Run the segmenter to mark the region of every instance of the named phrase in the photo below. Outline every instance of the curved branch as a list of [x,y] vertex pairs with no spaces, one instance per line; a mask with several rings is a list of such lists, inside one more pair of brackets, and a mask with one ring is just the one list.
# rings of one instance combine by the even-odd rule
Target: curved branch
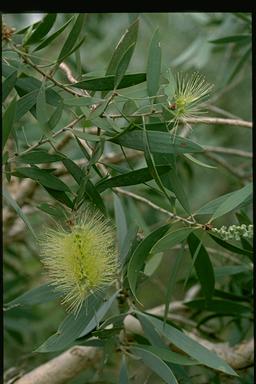
[[[15,384],[64,384],[69,382],[67,381],[76,376],[88,367],[90,367],[98,361],[102,355],[102,350],[97,347],[74,346],[60,355],[36,368],[22,377],[15,381]],[[195,339],[198,343],[215,352],[229,364],[232,368],[237,370],[247,368],[253,364],[254,350],[254,340],[252,339],[235,346],[231,347],[226,343],[213,343],[200,337],[191,332],[186,332],[191,338]],[[124,322],[126,333],[131,334],[133,333],[142,334],[142,329],[138,320],[131,315],[127,315]],[[158,314],[159,310],[153,309],[147,312]]]
[[76,376],[80,373],[85,369],[96,363],[100,358],[102,354],[101,349],[94,347],[74,346],[68,350],[46,363],[41,365],[17,380],[14,384],[61,384],[68,383],[72,378]]
[[248,128],[252,128],[252,122],[242,120],[238,119],[214,118],[216,117],[202,117],[198,118],[192,118],[186,119],[186,122],[189,123],[197,123],[219,125],[230,125],[244,127]]

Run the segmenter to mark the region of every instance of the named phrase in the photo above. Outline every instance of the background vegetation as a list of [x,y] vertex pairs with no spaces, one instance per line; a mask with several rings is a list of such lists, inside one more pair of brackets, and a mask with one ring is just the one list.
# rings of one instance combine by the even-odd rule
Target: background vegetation
[[[2,63],[3,132],[4,238],[5,363],[6,383],[56,356],[73,345],[87,345],[94,336],[104,354],[78,375],[66,382],[73,383],[210,383],[253,383],[251,361],[239,367],[232,366],[232,359],[224,358],[223,366],[191,343],[186,349],[170,340],[177,356],[161,354],[157,348],[170,352],[167,339],[160,338],[161,330],[142,313],[163,304],[162,312],[154,312],[173,329],[185,330],[196,336],[199,343],[205,340],[214,344],[227,343],[234,349],[252,338],[252,241],[244,238],[224,240],[201,226],[212,218],[214,227],[251,224],[251,139],[251,15],[246,13],[152,13],[146,14],[110,13],[94,14],[29,15],[25,14],[3,15],[2,40],[3,44]],[[64,337],[60,346],[43,344],[54,333],[67,315],[52,291],[47,288],[36,239],[46,225],[52,226],[54,221],[63,222],[74,206],[88,201],[102,211],[115,223],[119,255],[124,261],[119,296],[115,296],[115,285],[106,292],[107,302],[93,303],[82,320],[73,319],[73,331],[78,321],[93,322],[82,339],[71,330],[71,340]],[[138,151],[138,143],[133,134],[133,129],[158,130],[158,137],[173,125],[164,123],[172,118],[167,107],[167,96],[160,98],[168,81],[167,71],[170,67],[173,73],[199,71],[214,85],[214,91],[204,107],[215,120],[183,123],[177,133],[191,150],[195,142],[201,147],[190,159],[181,152],[170,152],[158,162],[153,142],[149,139],[150,147],[143,140],[144,151]],[[123,319],[128,310],[135,310],[145,333],[140,335],[133,330],[120,341]],[[154,245],[167,231],[172,234],[166,244],[151,251]],[[107,331],[103,320],[112,317],[113,331]],[[163,167],[175,166],[175,174],[163,173]],[[202,224],[195,237],[186,230]],[[152,232],[168,223],[170,227],[152,236]],[[94,320],[98,304],[98,309],[106,308],[101,317]],[[127,74],[141,74],[131,78],[138,85],[129,84]],[[196,359],[196,366],[184,360],[184,356]],[[117,44],[128,27],[128,33],[116,49]],[[140,251],[134,252],[140,242],[146,247]],[[173,177],[169,186],[164,174]],[[180,238],[173,234],[177,229],[183,233]],[[104,182],[106,175],[113,178],[111,183]],[[217,197],[236,192],[216,202]],[[146,167],[142,175],[133,171]],[[122,80],[124,87],[113,90]],[[165,309],[170,303],[174,309],[169,312]],[[150,351],[140,345],[152,345]],[[151,108],[161,111],[155,116]],[[105,85],[106,74],[111,84]],[[230,364],[239,376],[234,376]],[[146,127],[141,118],[145,114]],[[40,352],[34,350],[44,345]]]

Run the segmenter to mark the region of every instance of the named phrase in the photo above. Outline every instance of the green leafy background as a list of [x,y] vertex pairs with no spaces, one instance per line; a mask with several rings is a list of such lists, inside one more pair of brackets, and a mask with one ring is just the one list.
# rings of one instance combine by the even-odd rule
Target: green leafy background
[[[63,222],[70,208],[89,201],[115,222],[120,261],[123,266],[124,285],[140,311],[156,306],[183,299],[188,289],[197,283],[201,288],[196,298],[186,303],[190,319],[200,326],[208,325],[218,337],[217,341],[228,341],[232,346],[251,335],[252,243],[246,240],[228,243],[202,230],[188,230],[186,223],[167,223],[168,216],[143,203],[112,191],[112,187],[120,187],[142,196],[165,210],[173,209],[174,201],[177,215],[186,217],[193,212],[199,223],[206,223],[211,217],[215,226],[251,223],[251,158],[219,153],[214,154],[232,166],[232,170],[223,167],[210,152],[203,152],[204,146],[231,148],[251,152],[251,129],[240,126],[195,124],[186,139],[177,137],[174,145],[166,143],[167,125],[153,115],[144,123],[140,117],[126,118],[134,112],[148,113],[153,102],[156,109],[163,101],[155,95],[163,93],[161,86],[167,83],[167,69],[171,67],[172,71],[200,71],[214,87],[214,91],[208,103],[208,116],[252,120],[250,13],[188,13],[136,13],[42,14],[3,14],[3,22],[17,29],[13,39],[18,48],[23,45],[31,55],[29,59],[44,71],[55,70],[54,78],[74,92],[90,91],[90,98],[78,98],[41,76],[4,42],[2,71],[3,129],[4,201],[25,228],[22,236],[6,237],[4,247],[5,353],[5,367],[29,370],[57,355],[61,349],[77,343],[85,344],[95,330],[107,357],[107,365],[101,364],[95,374],[93,366],[69,383],[115,383],[142,382],[147,377],[148,383],[205,382],[220,383],[222,379],[218,366],[219,362],[189,341],[182,354],[173,355],[159,336],[161,321],[140,312],[136,313],[145,333],[144,338],[135,340],[128,353],[141,358],[136,360],[119,353],[117,367],[115,349],[122,321],[116,320],[113,333],[105,335],[101,323],[119,312],[114,287],[109,288],[107,298],[88,299],[94,309],[83,323],[86,308],[75,321],[59,304],[59,298],[49,289],[40,262],[38,245],[35,240],[45,225],[52,225],[54,220]],[[29,178],[40,184],[32,198],[25,203],[33,209],[27,212],[10,196],[10,183],[15,179]],[[97,163],[103,152],[105,156],[118,155],[120,160],[105,164],[111,175],[111,179],[105,180]],[[54,134],[64,126],[73,137],[62,150],[54,151],[59,137]],[[71,86],[65,74],[55,67],[62,60],[68,64],[79,84]],[[252,383],[251,369],[230,378],[232,383]],[[180,342],[187,343],[184,335],[179,339],[179,323],[168,324],[167,332],[173,332]],[[95,125],[101,129],[101,138],[85,131]],[[114,120],[101,118],[104,112],[124,116]],[[93,149],[91,158],[82,143],[85,138]],[[139,156],[126,160],[130,149],[138,149]],[[84,115],[73,129],[67,126],[75,117]],[[27,147],[44,139],[41,147],[25,152]],[[54,333],[62,328],[68,330],[59,341]],[[234,375],[230,367],[224,364],[220,371]],[[58,174],[58,164],[65,166],[65,174]],[[44,19],[31,30],[25,27]],[[86,159],[90,161],[85,170],[80,166]],[[193,155],[197,164],[183,154]],[[88,109],[94,104],[99,104],[95,110]],[[137,381],[130,380],[133,371]],[[120,95],[112,98],[112,90]],[[127,29],[125,37],[118,42]]]

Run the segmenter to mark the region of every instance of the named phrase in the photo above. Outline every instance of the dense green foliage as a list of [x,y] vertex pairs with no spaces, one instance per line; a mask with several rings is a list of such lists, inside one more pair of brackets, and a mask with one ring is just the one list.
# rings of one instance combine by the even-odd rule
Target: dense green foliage
[[[5,366],[7,383],[10,378],[28,371],[75,345],[94,345],[102,350],[102,359],[71,380],[70,384],[89,383],[253,383],[251,363],[238,369],[201,344],[200,339],[216,344],[226,342],[232,347],[252,339],[252,223],[251,128],[251,16],[247,13],[208,13],[92,14],[46,14],[31,22],[32,15],[3,15],[2,43],[3,47],[2,68],[4,240]],[[90,292],[77,314],[67,313],[61,302],[61,292],[51,286],[42,265],[38,240],[47,227],[56,227],[56,223],[72,231],[73,221],[85,205],[98,210],[115,229],[119,268],[115,281],[98,292]],[[140,334],[127,326],[127,333],[123,333],[125,318],[128,312],[137,319],[141,330]],[[161,311],[150,313],[149,309],[161,305]]]

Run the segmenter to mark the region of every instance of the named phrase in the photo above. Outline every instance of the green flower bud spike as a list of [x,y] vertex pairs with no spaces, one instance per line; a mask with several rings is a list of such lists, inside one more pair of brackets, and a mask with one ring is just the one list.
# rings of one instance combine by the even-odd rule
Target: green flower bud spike
[[253,226],[252,224],[248,225],[243,224],[239,226],[237,225],[228,226],[230,227],[222,226],[220,229],[216,228],[212,228],[212,231],[217,234],[224,240],[234,239],[235,240],[240,240],[241,237],[250,239],[253,238]]
[[117,252],[114,245],[114,238],[112,229],[107,220],[98,213],[94,213],[87,209],[76,217],[68,229],[58,225],[56,229],[46,229],[46,230],[40,241],[42,262],[47,272],[48,277],[51,283],[59,292],[63,293],[63,298],[62,303],[66,305],[68,311],[78,313],[86,297],[91,293],[95,293],[116,279],[118,270]]
[[169,86],[165,87],[168,98],[168,103],[170,111],[171,109],[174,118],[170,121],[174,123],[173,128],[174,138],[176,133],[179,122],[187,119],[196,117],[201,114],[205,113],[207,112],[202,110],[201,105],[209,97],[213,87],[213,85],[209,84],[201,74],[195,72],[191,74],[185,73],[179,73],[174,77],[169,75],[170,81],[174,82],[174,92],[170,95],[168,95]]

